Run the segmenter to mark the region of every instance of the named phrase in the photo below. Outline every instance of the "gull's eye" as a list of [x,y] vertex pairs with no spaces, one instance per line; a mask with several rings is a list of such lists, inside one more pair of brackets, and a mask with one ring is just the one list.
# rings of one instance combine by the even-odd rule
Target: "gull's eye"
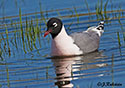
[[52,24],[54,25],[52,26],[57,27],[57,23],[56,22]]
[[99,27],[96,29],[101,30],[101,28]]

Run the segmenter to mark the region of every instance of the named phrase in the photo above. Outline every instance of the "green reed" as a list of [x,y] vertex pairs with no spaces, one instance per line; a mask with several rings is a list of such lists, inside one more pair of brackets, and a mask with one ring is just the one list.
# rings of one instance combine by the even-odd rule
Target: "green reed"
[[28,30],[29,28],[28,33],[30,34],[28,34],[30,42],[29,47],[30,51],[34,50],[33,49],[33,45],[32,34],[32,19],[30,25],[29,23],[29,27]]
[[[112,79],[112,83],[114,83],[114,54],[112,54],[112,59],[111,57],[112,61],[111,67]],[[114,88],[114,86],[111,87]]]
[[103,7],[102,2],[103,4],[102,0],[101,1],[101,3],[99,2],[100,0],[98,0],[98,2],[95,8],[96,10],[97,21],[98,20],[104,20],[103,15],[103,10],[102,9]]
[[[18,4],[17,0],[13,0],[15,1],[16,8],[18,8]],[[23,0],[20,1],[24,3],[22,4],[25,4],[25,1]]]
[[71,31],[71,27],[70,29],[71,25],[72,27],[73,21],[68,25],[67,29]]
[[69,17],[73,17],[73,15],[74,13],[72,9],[69,9],[69,13],[70,11],[72,15]]
[[[23,50],[26,54],[28,50],[28,52],[29,52],[35,49],[38,49],[36,45],[36,41],[38,37],[39,46],[41,47],[41,40],[40,42],[41,36],[41,30],[40,30],[38,18],[36,16],[35,20],[32,20],[32,17],[30,21],[29,22],[26,18],[25,25],[27,27],[23,27],[24,22],[22,22],[22,20],[21,7],[19,10],[19,25],[14,23],[13,23],[12,19],[10,19],[11,21],[11,27],[14,27],[15,29],[13,32],[13,37],[11,38],[10,39],[8,34],[9,34],[6,23],[5,26],[5,33],[6,37],[5,39],[2,33],[1,36],[1,40],[0,42],[3,42],[3,47],[2,46],[1,44],[1,48],[2,48],[4,48],[0,50],[0,58],[3,58],[3,55],[7,57],[7,55],[11,56],[11,52],[14,54],[12,55],[16,54],[14,53],[15,51],[12,52],[12,51],[10,51],[14,49],[10,49],[14,47],[10,47],[10,42],[17,50],[18,52],[18,45],[20,44],[21,47],[23,47]],[[20,30],[16,30],[17,29],[19,29],[20,27]],[[33,25],[35,24],[36,26]]]
[[17,31],[14,31],[14,44],[13,44],[16,48],[18,51],[17,39]]
[[45,15],[47,19],[49,19],[48,14],[48,12],[47,9]]
[[36,16],[36,24],[37,22],[36,26],[37,32],[37,36],[39,43],[40,49],[42,47],[41,44],[40,38],[41,39],[40,35],[41,31],[39,26],[38,23],[39,25],[38,18]]
[[3,45],[0,45],[3,47],[2,51],[3,49],[2,56],[4,56],[4,57],[8,55],[7,52],[8,51],[7,48],[7,44],[6,40],[3,35],[4,34],[1,34],[1,38],[3,41]]
[[22,41],[23,45],[23,49],[25,53],[27,53],[25,48],[24,37],[24,33],[23,29],[22,20],[21,8],[19,8],[19,14],[20,22],[21,34]]
[[74,9],[77,20],[78,24],[79,22],[79,15],[77,11],[77,8],[75,7],[73,7]]
[[42,21],[46,24],[47,24],[46,19],[42,10],[42,5],[40,1],[39,3],[40,9],[41,21]]
[[[38,38],[38,43],[41,49],[42,46],[40,45],[42,45],[40,39],[42,38],[40,37],[41,31],[39,25],[38,19],[36,15],[36,19],[35,17],[36,21],[35,19],[36,23],[36,25],[35,30],[36,28],[35,35],[36,41]],[[37,48],[38,47],[34,48],[37,49]],[[39,53],[39,51],[36,52]],[[35,45],[35,42],[34,43]]]
[[[27,41],[26,44],[26,48],[28,52],[30,47],[29,44],[30,46],[30,41],[28,33],[29,31],[29,25],[27,20],[27,16],[26,18],[26,20],[25,27],[26,25],[25,32],[25,41]],[[29,48],[28,49],[28,47],[29,47]]]
[[[31,23],[32,29],[32,43],[34,48],[37,49],[36,44],[37,33],[37,29],[38,28],[34,27],[33,23]],[[33,22],[32,20],[31,22]]]
[[57,9],[57,13],[60,19],[62,18],[62,17],[59,11]]
[[125,42],[125,34],[123,26],[120,20],[121,16],[120,12],[119,14],[118,19],[119,24],[120,24],[123,37],[123,41]]
[[1,49],[0,50],[0,60],[3,61],[4,59],[2,55],[3,53]]
[[0,39],[0,60],[4,61],[2,60],[4,60],[2,55],[3,53],[2,45],[1,42],[2,44],[2,39]]
[[119,32],[117,32],[117,37],[119,46],[121,46],[121,42]]
[[84,0],[87,8],[88,10],[89,15],[89,19],[90,21],[92,17],[91,16],[89,6],[87,2],[87,0]]
[[109,18],[107,15],[107,7],[109,0],[107,0],[104,6],[104,14],[105,20],[108,20]]
[[12,18],[10,18],[11,23],[10,21],[11,28],[12,26],[13,28],[13,23],[14,25]]
[[7,78],[7,84],[8,88],[10,88],[10,84],[9,75],[9,70],[7,65],[6,64],[6,68]]
[[[27,26],[23,28],[22,25],[22,20],[21,13],[21,9],[19,12],[20,16],[19,14],[20,18],[21,35],[23,45],[23,49],[26,54],[28,50],[28,52],[33,50],[35,49],[33,48],[38,49],[36,45],[36,40],[39,35],[40,30],[38,26],[38,21],[37,16],[34,21],[31,17],[31,21],[30,19],[29,23],[26,17],[25,26]],[[35,23],[36,26],[34,26]]]
[[[15,47],[13,47],[12,48],[11,52],[14,57],[15,57],[16,53],[15,55],[16,52],[12,52],[12,49],[13,51]],[[10,43],[14,46],[14,42],[12,38],[10,41]]]
[[103,5],[103,0],[98,0],[98,2],[95,8],[96,10],[96,14],[97,20],[109,20],[110,19],[108,15],[107,14],[107,7],[109,0],[106,1],[106,3],[104,3],[104,8]]
[[[74,13],[72,9],[69,9],[70,14],[71,12],[70,18],[72,18]],[[72,27],[73,21],[68,25],[67,29],[71,31],[71,27],[70,29],[71,25]]]
[[48,67],[46,70],[46,79],[50,78],[48,76]]
[[[38,18],[36,17],[34,22],[32,19],[32,17],[29,23],[28,23],[27,19],[26,22],[25,35],[25,42],[28,41],[28,43],[26,43],[26,47],[30,46],[29,47],[29,50],[27,47],[28,52],[30,50],[31,52],[34,48],[37,49],[38,49],[36,45],[36,42],[37,38],[40,40],[40,29],[38,23]],[[39,40],[39,42],[40,46],[41,44]],[[34,26],[35,23],[36,26]]]
[[89,86],[88,84],[88,88],[93,88],[93,82],[91,82]]
[[9,45],[9,41],[8,32],[6,24],[5,23],[5,27],[6,31],[5,31],[7,43],[8,51],[10,57],[11,55],[11,51]]
[[119,48],[119,52],[121,57],[122,55],[121,46],[122,46],[120,37],[120,33],[118,31],[117,33],[117,37]]
[[0,84],[0,88],[2,88],[2,84]]
[[[0,50],[1,50],[1,57],[6,56],[4,55],[5,54],[5,49],[4,50],[3,43],[6,43],[3,36],[3,34],[1,34],[1,39],[0,39]],[[3,42],[3,43],[2,43]]]

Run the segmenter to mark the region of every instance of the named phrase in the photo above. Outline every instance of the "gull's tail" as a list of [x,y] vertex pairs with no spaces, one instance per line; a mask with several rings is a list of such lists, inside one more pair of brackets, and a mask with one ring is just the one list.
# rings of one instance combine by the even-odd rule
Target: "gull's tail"
[[101,21],[97,27],[98,30],[104,30],[104,21]]

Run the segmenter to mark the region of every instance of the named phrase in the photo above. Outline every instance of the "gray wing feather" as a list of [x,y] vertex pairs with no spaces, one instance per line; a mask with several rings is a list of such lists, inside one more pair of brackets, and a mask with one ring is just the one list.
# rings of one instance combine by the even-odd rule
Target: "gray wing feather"
[[84,31],[80,33],[74,33],[70,35],[74,40],[74,42],[77,46],[81,47],[79,48],[84,52],[82,53],[87,53],[97,50],[99,46],[99,42],[100,38],[96,32],[89,33]]

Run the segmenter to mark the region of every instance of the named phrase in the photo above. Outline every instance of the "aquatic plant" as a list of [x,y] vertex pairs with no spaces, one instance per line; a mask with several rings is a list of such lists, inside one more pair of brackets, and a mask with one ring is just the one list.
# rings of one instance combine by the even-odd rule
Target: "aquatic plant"
[[6,25],[5,23],[5,25],[6,31],[5,31],[7,43],[8,49],[7,47],[9,55],[10,57],[11,55],[11,51],[9,46],[9,42],[8,31]]
[[121,16],[119,13],[118,21],[121,27],[122,34],[123,36],[123,40],[125,44],[125,34],[123,26],[120,20]]
[[0,88],[2,88],[2,85],[0,83]]
[[107,14],[107,7],[109,0],[107,0],[104,6],[104,14],[105,20],[109,20],[109,16]]
[[4,59],[2,55],[2,52],[0,48],[0,60],[3,61]]
[[117,32],[118,43],[120,47],[121,45],[121,44],[119,32]]
[[8,88],[10,88],[10,84],[9,75],[9,70],[7,65],[6,64],[6,68],[7,78],[7,84]]
[[[114,54],[112,54],[112,58],[111,56],[112,62],[111,67],[112,79],[112,83],[114,83]],[[112,87],[113,88],[114,88],[113,84]]]
[[104,20],[103,16],[102,7],[102,0],[101,1],[101,5],[99,1],[101,0],[98,0],[98,2],[95,8],[96,10],[97,21],[98,20]]
[[[15,1],[16,8],[18,8],[18,1],[17,0],[13,0]],[[25,1],[23,0],[20,1],[23,2],[25,5]]]
[[41,21],[45,23],[46,24],[47,24],[46,19],[44,15],[42,9],[42,5],[40,1],[39,3],[40,9]]
[[89,6],[87,2],[87,0],[85,0],[85,3],[88,10],[89,16],[89,20],[91,20],[92,19],[90,11]]
[[76,7],[73,7],[75,12],[75,14],[77,18],[77,22],[79,23],[79,15],[77,11]]

